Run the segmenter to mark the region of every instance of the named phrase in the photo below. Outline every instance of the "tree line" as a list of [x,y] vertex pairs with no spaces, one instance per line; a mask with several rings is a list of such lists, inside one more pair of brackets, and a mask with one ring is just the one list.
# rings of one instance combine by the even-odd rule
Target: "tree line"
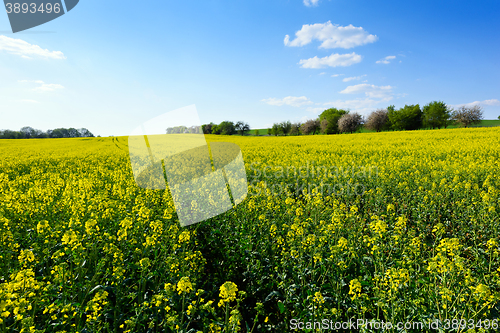
[[0,139],[22,139],[45,138],[63,138],[86,137],[95,137],[88,129],[84,128],[77,129],[73,128],[58,128],[53,130],[49,130],[46,132],[27,126],[22,128],[18,131],[6,130],[0,130]]
[[201,126],[194,126],[188,127],[184,126],[168,127],[166,130],[166,134],[205,134],[228,135],[232,135],[237,134],[244,135],[250,131],[250,126],[246,123],[242,121],[239,121],[235,123],[230,121],[224,121],[219,124],[216,124],[212,122],[208,124],[204,124],[200,127]]
[[202,132],[205,134],[227,135],[231,135],[238,134],[243,135],[247,134],[250,130],[249,124],[242,121],[239,121],[235,123],[230,121],[224,121],[219,124],[209,123],[210,124],[205,124],[201,126]]
[[322,112],[317,119],[312,119],[302,123],[298,122],[294,123],[287,121],[273,124],[272,128],[268,129],[268,135],[312,135],[320,133],[325,134],[354,133],[363,127],[376,132],[391,130],[415,130],[424,128],[435,129],[445,128],[452,124],[456,124],[465,127],[480,123],[483,118],[483,110],[480,105],[466,106],[461,106],[456,109],[451,108],[441,101],[434,101],[429,103],[422,108],[418,104],[414,105],[407,105],[397,110],[393,104],[385,109],[378,109],[373,111],[365,118],[358,113],[336,108],[331,108]]

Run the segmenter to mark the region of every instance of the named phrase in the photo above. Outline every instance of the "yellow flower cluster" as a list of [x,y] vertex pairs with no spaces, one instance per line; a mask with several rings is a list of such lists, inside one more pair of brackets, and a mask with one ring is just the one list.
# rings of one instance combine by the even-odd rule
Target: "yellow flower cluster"
[[219,308],[220,307],[235,300],[236,300],[238,289],[236,285],[232,282],[225,282],[220,288],[220,292],[219,294],[220,300],[218,304]]

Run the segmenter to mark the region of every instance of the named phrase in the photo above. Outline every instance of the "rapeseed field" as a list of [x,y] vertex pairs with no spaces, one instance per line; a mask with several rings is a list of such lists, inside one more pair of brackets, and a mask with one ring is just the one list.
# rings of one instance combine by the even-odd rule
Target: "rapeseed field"
[[[500,128],[475,128],[442,130],[292,137],[242,137],[206,136],[208,142],[223,141],[237,143],[242,150],[250,190],[245,200],[231,210],[209,220],[183,228],[178,222],[169,190],[148,190],[137,187],[130,164],[126,137],[113,138],[0,140],[0,332],[287,332],[313,322],[306,332],[324,332],[333,330],[313,323],[336,323],[362,319],[395,323],[439,321],[458,332],[486,332],[497,329],[500,306]],[[355,331],[375,332],[380,330],[365,327]],[[407,332],[427,331],[408,327]],[[390,327],[391,332],[405,331]]]

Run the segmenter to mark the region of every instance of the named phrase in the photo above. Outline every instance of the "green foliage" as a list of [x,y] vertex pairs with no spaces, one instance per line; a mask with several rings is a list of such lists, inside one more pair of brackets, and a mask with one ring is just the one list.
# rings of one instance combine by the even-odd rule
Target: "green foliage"
[[286,135],[290,133],[292,126],[291,122],[289,121],[286,121],[279,123],[279,127],[280,133],[286,136]]
[[241,135],[245,135],[249,130],[250,132],[250,128],[249,124],[242,121],[238,121],[235,125],[235,130]]
[[95,137],[88,129],[84,128],[79,129],[71,128],[68,129],[64,128],[59,128],[45,132],[28,126],[20,129],[20,131],[4,130],[0,130],[0,139],[21,139],[44,138],[63,138],[86,137]]
[[432,128],[432,129],[436,128],[440,129],[442,127],[446,128],[449,123],[449,119],[451,118],[451,114],[450,110],[444,102],[440,101],[434,101],[424,106],[423,111],[423,126],[428,128]]
[[[344,114],[348,114],[349,111],[334,108],[330,108],[322,112],[319,117],[319,123],[323,123],[322,130],[323,134],[335,134],[339,133],[338,125],[338,121]],[[328,122],[323,122],[325,120]]]
[[236,130],[235,125],[233,122],[229,121],[222,121],[218,126],[220,130],[220,134],[223,135],[232,135],[236,133]]
[[390,124],[392,129],[397,130],[414,130],[418,129],[422,127],[422,112],[418,104],[416,105],[406,105],[398,110],[394,110],[394,106],[390,106],[388,109],[388,115]]
[[300,129],[302,125],[300,122],[298,122],[296,123],[291,124],[290,135],[294,135],[294,136],[302,134]]
[[277,136],[280,132],[279,124],[275,123],[275,125],[274,123],[271,129],[271,134]]
[[206,124],[202,125],[202,132],[205,134],[212,134],[212,130],[215,125],[213,122],[208,123],[210,124]]
[[211,134],[214,134],[219,135],[221,133],[220,130],[219,125],[215,124],[214,124],[211,129]]

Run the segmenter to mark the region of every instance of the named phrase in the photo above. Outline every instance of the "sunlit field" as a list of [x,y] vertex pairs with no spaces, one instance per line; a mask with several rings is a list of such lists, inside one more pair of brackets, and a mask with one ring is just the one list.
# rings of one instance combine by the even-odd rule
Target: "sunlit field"
[[[331,323],[372,319],[391,323],[440,321],[461,332],[487,332],[497,327],[500,307],[500,128],[483,128],[287,137],[242,137],[206,136],[207,140],[238,143],[243,153],[249,185],[248,197],[232,210],[204,222],[181,228],[168,190],[142,190],[135,183],[130,164],[126,138],[0,140],[0,332],[289,332],[295,325],[313,323],[308,332],[334,331],[314,322]],[[351,331],[377,332],[381,330],[366,328]],[[410,327],[407,332],[427,331]]]

